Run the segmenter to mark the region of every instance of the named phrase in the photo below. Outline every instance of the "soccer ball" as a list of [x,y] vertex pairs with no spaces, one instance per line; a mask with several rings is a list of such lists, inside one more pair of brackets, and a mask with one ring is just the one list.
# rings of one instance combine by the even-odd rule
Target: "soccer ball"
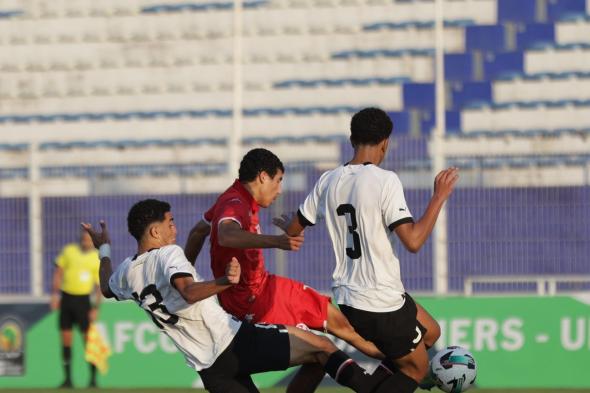
[[430,369],[431,377],[439,388],[445,392],[450,393],[460,393],[472,387],[475,382],[477,370],[475,360],[471,353],[465,349],[457,346],[450,346],[437,353],[431,361]]

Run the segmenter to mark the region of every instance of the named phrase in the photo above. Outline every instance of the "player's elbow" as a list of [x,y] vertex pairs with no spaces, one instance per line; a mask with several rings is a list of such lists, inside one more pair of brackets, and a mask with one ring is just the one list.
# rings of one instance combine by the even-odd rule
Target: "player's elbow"
[[101,283],[100,287],[101,293],[102,294],[104,298],[113,298],[114,296],[114,295],[110,289],[110,288],[108,285],[108,283],[104,284]]
[[408,251],[411,253],[416,254],[421,249],[422,245],[420,242],[416,241],[412,241],[404,243],[404,245],[407,251]]

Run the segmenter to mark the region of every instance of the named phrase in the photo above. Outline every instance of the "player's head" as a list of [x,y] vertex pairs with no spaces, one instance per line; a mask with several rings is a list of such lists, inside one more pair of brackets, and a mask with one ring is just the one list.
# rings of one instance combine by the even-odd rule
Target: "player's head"
[[169,203],[153,199],[147,199],[138,202],[132,206],[128,214],[127,220],[129,233],[138,241],[148,241],[153,244],[157,244],[161,246],[175,244],[176,240],[176,228]]
[[351,132],[350,139],[352,146],[356,148],[356,147],[365,145],[374,146],[388,139],[393,129],[393,124],[390,118],[383,110],[376,108],[365,108],[355,114],[352,118],[350,128]]
[[284,171],[284,166],[280,159],[270,151],[262,148],[256,148],[249,151],[242,159],[239,170],[239,181],[250,185],[253,190],[252,194],[257,203],[263,207],[267,207],[271,205],[276,198],[281,192],[281,187]]

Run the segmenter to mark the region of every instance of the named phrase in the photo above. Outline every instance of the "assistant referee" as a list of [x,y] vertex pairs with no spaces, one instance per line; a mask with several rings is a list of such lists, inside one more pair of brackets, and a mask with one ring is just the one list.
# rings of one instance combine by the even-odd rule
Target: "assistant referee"
[[[99,283],[99,261],[98,252],[94,247],[91,239],[87,232],[81,230],[79,242],[66,245],[56,259],[53,280],[51,300],[51,310],[59,310],[59,326],[61,334],[63,363],[65,378],[60,387],[65,388],[72,388],[71,368],[72,326],[77,323],[86,343],[88,327],[97,317],[98,307],[101,297]],[[96,367],[90,363],[91,374],[89,387],[96,387]],[[93,302],[91,302],[91,295],[94,290]]]

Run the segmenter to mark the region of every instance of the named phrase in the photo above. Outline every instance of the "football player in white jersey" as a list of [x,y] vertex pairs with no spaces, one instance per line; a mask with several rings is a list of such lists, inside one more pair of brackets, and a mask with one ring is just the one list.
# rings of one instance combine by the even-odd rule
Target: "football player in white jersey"
[[342,311],[359,334],[376,345],[387,359],[381,364],[397,378],[397,392],[413,392],[428,372],[428,360],[427,349],[433,345],[440,335],[440,327],[431,315],[407,294],[401,279],[399,262],[392,243],[393,231],[410,252],[417,252],[426,241],[432,230],[441,209],[451,193],[458,178],[457,168],[442,170],[435,178],[433,195],[422,217],[416,223],[406,203],[402,185],[396,173],[379,168],[386,154],[393,125],[386,112],[376,108],[365,108],[352,117],[350,140],[354,149],[354,156],[348,163],[322,174],[294,217],[276,218],[273,222],[291,236],[298,234],[307,226],[314,225],[321,217],[325,220],[336,258],[332,287],[334,296]]
[[200,375],[207,390],[217,393],[259,392],[251,379],[250,374],[266,371],[282,370],[294,365],[309,363],[321,363],[328,374],[341,384],[363,393],[392,392],[394,379],[382,371],[370,375],[328,339],[294,327],[279,325],[254,325],[240,322],[221,308],[214,295],[238,283],[240,276],[240,265],[234,257],[227,266],[225,276],[211,281],[203,281],[176,242],[176,229],[169,203],[152,199],[137,202],[130,210],[128,216],[128,229],[137,241],[137,255],[127,258],[113,273],[110,258],[110,241],[106,224],[101,222],[102,231],[96,232],[90,224],[82,223],[83,228],[91,235],[94,245],[99,249],[100,263],[100,288],[105,297],[120,300],[133,300],[148,313],[158,328],[169,337],[184,355],[188,366],[195,369]]

